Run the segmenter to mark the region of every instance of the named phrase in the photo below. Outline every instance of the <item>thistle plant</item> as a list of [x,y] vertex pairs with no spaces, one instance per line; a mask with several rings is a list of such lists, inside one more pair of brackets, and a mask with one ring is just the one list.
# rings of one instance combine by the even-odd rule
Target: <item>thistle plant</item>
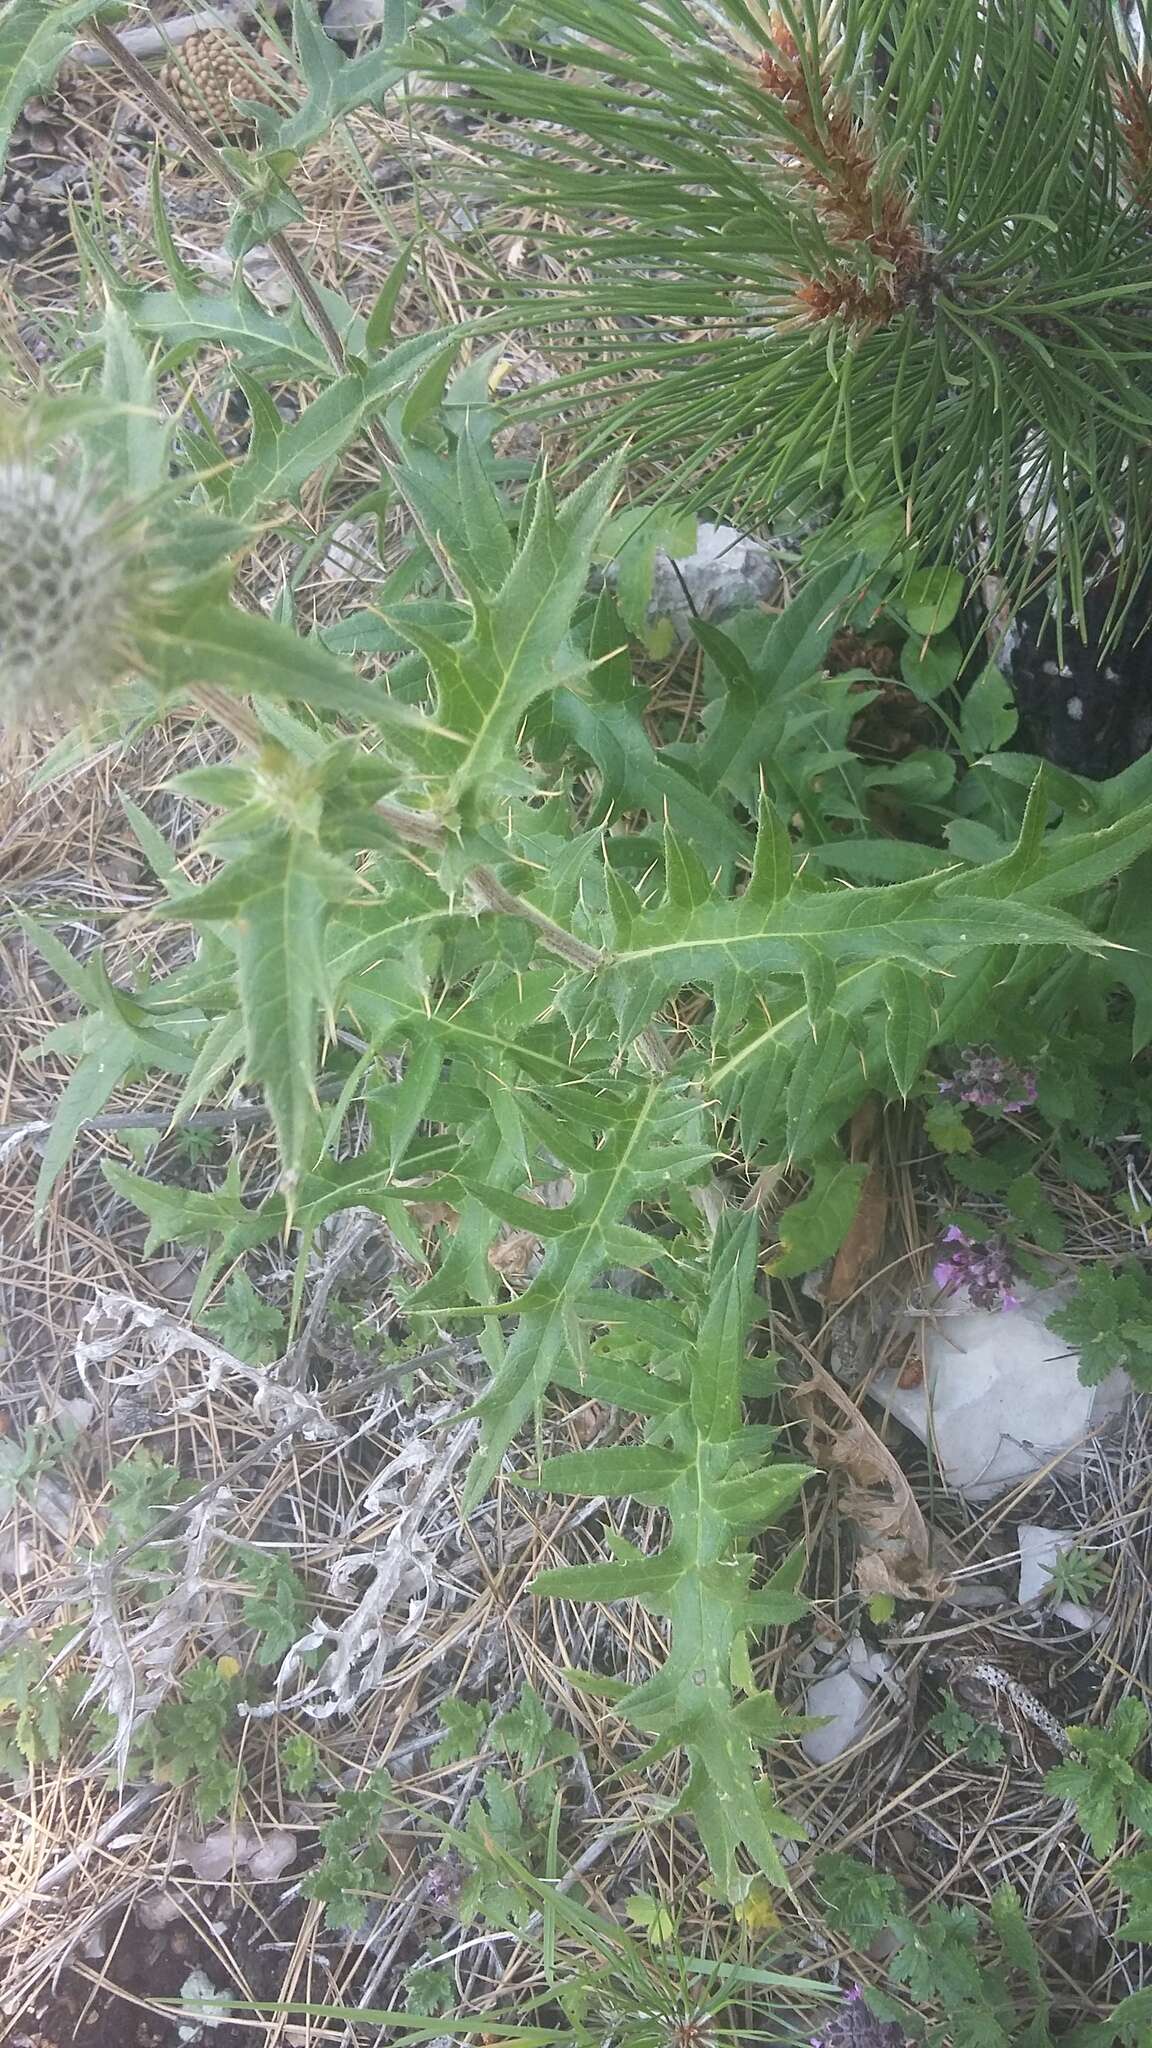
[[851,521],[887,507],[929,560],[963,536],[1018,591],[1050,550],[1061,594],[1080,611],[1086,579],[1121,529],[1120,580],[1127,589],[1149,564],[1152,518],[1148,425],[1152,403],[1151,70],[1142,56],[1144,9],[1045,0],[1014,9],[959,0],[708,0],[551,0],[544,10],[509,9],[508,34],[540,46],[550,65],[535,72],[473,26],[437,32],[451,69],[514,123],[483,144],[492,179],[539,219],[538,245],[565,250],[541,295],[515,294],[514,311],[585,362],[556,388],[566,403],[583,388],[604,440],[625,434],[687,473],[700,497],[733,508],[744,522],[815,516]]
[[[542,1578],[539,1597],[638,1601],[665,1632],[657,1668],[617,1699],[658,1758],[684,1757],[680,1796],[732,1901],[783,1869],[779,1842],[799,1829],[766,1780],[764,1755],[795,1730],[762,1687],[761,1637],[803,1611],[800,1507],[808,1469],[775,1454],[785,1401],[756,1333],[765,1288],[833,1253],[851,1224],[868,1166],[845,1153],[843,1130],[868,1097],[908,1102],[939,1049],[1005,1037],[1018,1013],[1095,1017],[1142,968],[1116,879],[1152,858],[1152,791],[1145,768],[1090,789],[1018,756],[1005,775],[970,773],[952,844],[938,816],[956,769],[942,751],[885,768],[853,750],[854,682],[824,670],[836,626],[873,604],[875,557],[833,538],[783,614],[698,629],[702,692],[671,731],[635,683],[620,615],[588,586],[622,487],[618,465],[592,466],[570,490],[537,473],[513,502],[493,447],[492,358],[460,362],[461,335],[390,340],[400,267],[368,316],[328,291],[322,324],[258,307],[244,286],[203,291],[166,236],[167,287],[110,286],[113,307],[83,357],[101,383],[64,393],[60,418],[112,500],[140,514],[144,536],[122,591],[156,708],[211,709],[237,746],[174,783],[205,814],[193,876],[142,814],[131,821],[158,882],[152,919],[187,934],[128,989],[99,947],[79,959],[46,923],[22,925],[79,1000],[47,1045],[74,1061],[41,1162],[34,1205],[43,1218],[73,1145],[117,1090],[147,1074],[168,1091],[174,1125],[243,1087],[265,1106],[280,1172],[247,1184],[239,1157],[217,1178],[104,1168],[115,1193],[149,1219],[149,1243],[194,1242],[205,1256],[190,1318],[199,1320],[218,1278],[257,1245],[280,1240],[299,1256],[298,1304],[318,1230],[348,1208],[383,1216],[419,1272],[402,1299],[413,1336],[463,1330],[483,1360],[469,1507],[511,1458],[524,1483],[666,1511],[664,1547],[639,1555],[609,1526],[604,1561]],[[855,106],[842,30],[796,14],[767,71],[760,15],[719,0],[712,18],[733,31],[681,66],[692,105],[674,175],[651,174],[651,205],[677,218],[727,150],[724,193],[775,291],[779,318],[739,311],[714,281],[707,321],[737,326],[756,375],[743,422],[809,420],[812,365],[866,363],[879,413],[913,387],[932,421],[923,504],[944,513],[949,408],[971,404],[924,353],[936,237],[885,120],[956,46],[930,50],[911,19],[885,54],[875,9],[851,11],[879,83]],[[235,603],[231,565],[253,528],[292,524],[295,496],[366,432],[421,540],[369,609],[310,632]],[[652,153],[671,22],[689,50],[697,16],[667,0],[612,10],[583,5],[604,36],[584,53],[611,80],[605,106]],[[147,348],[159,343],[168,376],[243,378],[252,424],[242,458],[230,461],[205,408],[164,419]],[[628,1417],[626,1440],[537,1465],[530,1429],[553,1387],[613,1405]],[[879,502],[909,444],[880,436],[870,457],[837,398],[842,463],[810,457],[807,483]],[[930,642],[956,611],[960,576],[932,566],[902,598],[909,634]],[[731,243],[708,218],[690,289],[656,279],[672,321],[686,317]],[[509,1229],[534,1240],[531,1279],[510,1301],[498,1259]],[[647,77],[641,110],[604,55],[615,33]],[[879,835],[877,792],[897,820],[930,790],[930,828]],[[755,178],[744,157],[748,108],[773,107]],[[1120,427],[1109,412],[1083,446],[1111,462]],[[286,1634],[297,1598],[283,1585],[264,1619]],[[294,379],[311,393],[285,421],[273,395]],[[1035,59],[1044,75],[1067,36],[1062,15]],[[1013,193],[1024,237],[1038,197],[1034,180]],[[717,442],[742,418],[713,388]],[[453,1235],[428,1244],[428,1211],[453,1215]],[[942,120],[935,145],[950,164],[961,144]],[[908,379],[884,352],[906,344]]]
[[[434,531],[456,594],[361,615],[348,636],[360,652],[407,649],[382,686],[314,636],[234,612],[217,592],[187,602],[162,686],[173,699],[209,686],[238,711],[236,757],[180,776],[177,786],[212,812],[199,842],[213,872],[191,885],[144,820],[140,839],[164,886],[153,916],[193,934],[188,962],[123,1000],[97,953],[81,966],[49,929],[26,928],[80,998],[83,1014],[49,1041],[78,1059],[42,1162],[36,1201],[42,1213],[82,1121],[142,1067],[171,1077],[177,1120],[239,1081],[262,1090],[281,1157],[279,1186],[250,1194],[235,1167],[216,1188],[190,1188],[107,1164],[111,1185],[149,1218],[151,1243],[192,1239],[206,1251],[193,1317],[220,1273],[251,1247],[286,1235],[305,1249],[328,1218],[352,1206],[377,1212],[412,1242],[411,1204],[450,1203],[457,1224],[404,1304],[414,1330],[474,1329],[488,1369],[468,1502],[488,1487],[554,1384],[627,1410],[641,1439],[546,1462],[539,1485],[667,1509],[666,1545],[644,1556],[615,1536],[605,1562],[541,1578],[540,1597],[637,1601],[668,1627],[664,1663],[617,1704],[662,1755],[685,1752],[683,1792],[722,1888],[738,1901],[756,1869],[781,1880],[779,1840],[799,1830],[766,1781],[762,1756],[793,1729],[756,1678],[759,1637],[802,1613],[803,1551],[772,1526],[794,1514],[808,1468],[770,1455],[777,1424],[744,1419],[745,1394],[780,1400],[770,1361],[755,1357],[756,1274],[806,1270],[835,1249],[851,1222],[865,1169],[843,1156],[839,1131],[869,1093],[907,1100],[935,1048],[964,1043],[1026,1000],[1073,999],[1080,970],[1112,988],[1126,956],[1109,942],[1113,877],[1152,848],[1152,799],[1125,786],[1100,792],[1095,815],[1053,825],[1042,773],[968,860],[920,847],[911,878],[846,887],[839,871],[853,849],[872,859],[863,813],[845,837],[845,796],[822,748],[775,763],[764,716],[836,719],[839,678],[812,691],[838,618],[862,585],[857,557],[827,564],[776,622],[733,637],[703,627],[711,716],[676,749],[653,744],[609,599],[585,594],[618,474],[608,466],[560,501],[538,477],[517,508],[504,501],[466,407],[443,410],[426,343],[380,368],[379,387],[409,395],[380,407],[399,486],[423,529]],[[538,1240],[538,1266],[511,1309],[492,1259],[507,1226]],[[747,1191],[765,1167],[808,1191],[776,1220],[766,1256]],[[308,413],[247,460],[278,481]],[[621,1266],[643,1275],[642,1299],[603,1284]],[[259,502],[245,463],[229,482],[235,502]],[[562,1175],[568,1200],[545,1208],[532,1191]],[[635,829],[605,832],[603,794]],[[348,1154],[344,1116],[356,1104],[363,1140]],[[333,383],[313,401],[330,426]]]

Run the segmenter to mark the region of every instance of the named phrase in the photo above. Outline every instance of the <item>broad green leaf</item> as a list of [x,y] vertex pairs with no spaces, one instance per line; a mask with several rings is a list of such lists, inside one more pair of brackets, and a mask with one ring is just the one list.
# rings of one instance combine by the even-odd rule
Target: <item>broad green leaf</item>
[[1132,1054],[1136,1058],[1152,1040],[1152,956],[1147,949],[1149,904],[1152,900],[1152,857],[1142,856],[1120,878],[1113,911],[1108,924],[1108,936],[1128,949],[1116,959],[1116,978],[1127,987],[1133,999]]
[[783,1212],[777,1224],[781,1251],[770,1263],[769,1272],[780,1278],[801,1275],[814,1269],[838,1250],[852,1223],[868,1170],[867,1165],[838,1161],[816,1165],[809,1193]]
[[155,877],[173,893],[193,886],[184,876],[167,841],[139,805],[129,796],[122,791],[120,801],[133,833]]
[[1032,896],[1000,898],[994,870],[986,883],[982,871],[966,871],[953,877],[857,889],[810,886],[769,909],[745,896],[728,902],[716,899],[690,913],[646,912],[635,918],[627,938],[615,944],[614,968],[623,974],[649,967],[668,990],[693,982],[709,983],[736,967],[750,974],[802,973],[809,946],[824,950],[838,963],[902,959],[917,968],[998,943],[1058,946],[1096,952],[1107,951],[1106,943],[1077,919],[1063,912],[1033,907]]
[[[734,1709],[741,1726],[756,1740],[766,1746],[783,1738],[795,1737],[820,1724],[821,1717],[791,1714],[780,1707],[771,1694],[753,1692]],[[797,1598],[795,1618],[799,1618],[806,1610],[807,1604]]]
[[806,1157],[820,1134],[830,1135],[844,1115],[840,1093],[847,1070],[858,1063],[848,1019],[839,1011],[827,1010],[818,1019],[809,1012],[812,1034],[799,1053],[792,1070],[785,1099],[789,1155]]
[[735,1529],[763,1530],[794,1502],[807,1480],[815,1475],[816,1468],[801,1464],[789,1464],[781,1461],[720,1483],[712,1496],[717,1512]]
[[203,1103],[210,1093],[221,1086],[224,1080],[243,1059],[245,1050],[245,1032],[243,1019],[231,1011],[215,1020],[201,1044],[189,1070],[184,1087],[171,1117],[173,1125],[181,1122]]
[[680,841],[671,827],[667,825],[663,837],[666,900],[671,908],[689,911],[710,900],[713,892],[710,878],[700,858],[690,846]]
[[834,1004],[836,988],[836,972],[828,953],[817,946],[803,946],[799,957],[806,1004],[814,1035],[819,1033]]
[[679,1574],[679,1564],[658,1556],[628,1562],[555,1568],[539,1574],[532,1582],[531,1591],[539,1597],[610,1602],[621,1599],[641,1599],[648,1603],[658,1603],[667,1595]]
[[4,160],[15,119],[27,101],[50,86],[78,31],[86,22],[111,18],[124,11],[118,0],[9,0],[0,19],[0,165]]
[[793,1062],[785,1046],[774,1040],[768,1040],[740,1076],[735,1092],[738,1109],[741,1148],[750,1160],[762,1147],[780,1154],[785,1150],[787,1123],[786,1098]]
[[964,583],[959,571],[945,567],[913,571],[899,587],[895,595],[895,602],[905,617],[911,633],[923,635],[940,635],[951,625],[963,597]]
[[709,627],[698,635],[714,659],[729,647],[736,660],[727,672],[728,694],[723,710],[698,755],[697,772],[702,787],[709,792],[722,783],[739,792],[747,779],[759,776],[780,716],[780,704],[792,691],[818,673],[842,610],[861,582],[860,561],[853,557],[815,573],[765,633],[761,633],[755,672],[725,634]]
[[580,749],[601,773],[600,814],[606,819],[617,813],[642,810],[657,824],[667,818],[674,830],[713,863],[736,861],[746,854],[746,835],[731,819],[720,798],[705,795],[666,750],[655,750],[644,724],[645,696],[632,683],[630,665],[625,663],[626,680],[621,691],[613,690],[610,664],[604,658],[611,644],[618,646],[622,631],[607,598],[600,599],[589,650],[596,663],[577,693],[563,688],[554,692],[547,706],[553,729]]
[[403,243],[378,295],[368,319],[365,336],[366,351],[372,356],[391,344],[394,316],[407,280],[416,243],[414,238]]
[[237,1173],[231,1172],[224,1186],[207,1192],[161,1183],[131,1172],[110,1161],[103,1162],[103,1174],[116,1194],[145,1215],[149,1226],[145,1246],[146,1255],[170,1242],[211,1247],[198,1282],[197,1296],[200,1300],[208,1293],[219,1271],[247,1251],[279,1236],[285,1227],[285,1210],[282,1197],[258,1208],[245,1205],[240,1193]]
[[879,791],[888,792],[910,804],[940,805],[948,796],[956,783],[956,762],[950,753],[941,748],[917,748],[893,764],[868,771],[867,780],[870,787]]
[[17,912],[17,919],[21,929],[32,942],[67,988],[93,1011],[104,1009],[106,981],[98,977],[93,962],[83,963],[45,926],[26,914]]
[[790,893],[793,879],[793,860],[791,844],[786,827],[762,790],[759,799],[756,842],[752,870],[745,893],[746,901],[769,912]]
[[294,8],[292,16],[297,62],[308,91],[301,105],[288,116],[262,125],[262,140],[266,148],[300,154],[312,143],[327,137],[334,121],[361,106],[378,102],[404,79],[410,59],[403,43],[416,12],[408,0],[386,0],[380,24],[380,40],[360,56],[348,58],[334,39],[325,33],[318,14],[310,7]]
[[807,866],[821,871],[830,870],[854,882],[901,882],[943,873],[948,865],[947,857],[938,851],[906,841],[861,839],[839,841],[807,850]]
[[407,735],[418,736],[422,721],[387,697],[383,689],[361,681],[337,658],[327,653],[315,639],[306,640],[273,620],[218,603],[202,604],[183,614],[177,613],[146,644],[166,687],[173,689],[210,681],[241,694],[257,692],[283,702],[296,702],[377,725],[403,742]]
[[581,1117],[580,1129],[566,1128],[560,1102],[573,1114],[561,1097],[547,1127],[547,1142],[555,1157],[579,1159],[577,1192],[562,1214],[569,1227],[547,1245],[542,1269],[519,1300],[519,1322],[495,1366],[492,1384],[478,1405],[485,1424],[484,1443],[470,1471],[466,1498],[472,1501],[492,1477],[513,1435],[539,1402],[555,1369],[580,1357],[580,1327],[576,1304],[607,1263],[647,1264],[652,1255],[652,1241],[639,1232],[623,1233],[619,1222],[644,1195],[665,1195],[668,1186],[686,1182],[711,1155],[710,1146],[694,1144],[699,1110],[673,1081],[643,1085],[589,1153],[589,1110]]
[[200,281],[196,273],[186,262],[178,247],[171,226],[165,191],[164,160],[160,151],[153,152],[149,173],[149,201],[151,230],[170,283],[180,292],[196,294]]
[[433,1037],[409,1049],[402,1079],[388,1093],[388,1119],[389,1163],[393,1171],[397,1172],[420,1121],[428,1114],[430,1101],[443,1072],[444,1060],[441,1047]]
[[[1121,874],[1152,846],[1152,804],[1146,803],[1119,818],[1116,822],[1094,830],[1058,831],[1047,835],[1018,891],[1023,902],[1054,902],[1075,898]],[[1046,785],[1050,774],[1046,766],[1043,771]]]
[[333,369],[326,349],[295,308],[283,315],[266,312],[248,293],[236,288],[232,295],[204,292],[190,293],[182,289],[123,293],[121,299],[137,332],[157,337],[176,349],[208,344],[233,348],[247,368],[296,377],[319,377],[327,383]]
[[908,688],[921,700],[931,700],[956,681],[963,661],[963,650],[957,637],[951,633],[941,633],[937,638],[921,641],[910,637],[901,651],[901,677]]
[[[578,1361],[561,1360],[554,1371],[554,1382],[587,1399],[615,1405],[637,1415],[665,1415],[683,1405],[684,1391],[682,1386],[614,1356],[601,1359],[587,1353]],[[596,1308],[583,1303],[581,1313],[595,1320]]]
[[232,472],[227,495],[228,510],[235,518],[249,519],[260,507],[278,505],[345,448],[384,406],[419,373],[435,346],[427,336],[418,336],[400,344],[381,362],[336,379],[288,425],[271,408],[272,433],[254,430],[264,415],[255,415],[253,440],[245,460]]
[[523,718],[537,696],[578,679],[586,665],[569,637],[569,618],[586,581],[592,546],[614,488],[615,469],[596,472],[556,511],[545,487],[536,493],[535,512],[506,581],[490,599],[474,595],[468,636],[454,644],[413,623],[410,637],[430,663],[436,690],[436,729],[445,742],[446,788],[441,802],[454,809],[466,795],[483,796],[490,780],[498,784],[506,772]]
[[1010,681],[994,663],[977,676],[965,694],[961,714],[961,741],[969,758],[993,752],[1006,745],[1016,731],[1018,717]]
[[438,332],[434,337],[436,345],[431,359],[422,370],[398,409],[400,435],[419,438],[421,428],[438,413],[460,346],[460,338],[454,337],[446,344]]
[[468,565],[484,590],[491,593],[498,591],[511,573],[514,560],[514,549],[507,513],[483,464],[473,435],[467,430],[460,435],[457,450],[457,485],[468,541]]
[[90,427],[85,439],[88,450],[125,496],[138,502],[148,499],[167,479],[169,467],[169,434],[156,405],[155,380],[150,366],[121,308],[111,301],[106,305],[100,335],[103,357],[101,391],[109,406],[106,415]]
[[771,1788],[756,1775],[754,1745],[734,1715],[710,1717],[687,1749],[698,1761],[686,1802],[694,1813],[719,1882],[730,1892],[739,1880],[735,1851],[743,1847],[772,1882],[784,1888],[789,1880],[776,1843],[778,1837],[805,1840],[807,1831],[772,1802],[766,1810],[761,1794]]

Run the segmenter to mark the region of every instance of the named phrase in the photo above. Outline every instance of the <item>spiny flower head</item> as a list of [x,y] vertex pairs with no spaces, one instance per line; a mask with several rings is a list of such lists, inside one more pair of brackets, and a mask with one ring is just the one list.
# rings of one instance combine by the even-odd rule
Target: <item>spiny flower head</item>
[[112,515],[91,483],[63,480],[47,467],[26,460],[0,461],[0,727],[22,726],[81,712],[129,665],[134,539]]

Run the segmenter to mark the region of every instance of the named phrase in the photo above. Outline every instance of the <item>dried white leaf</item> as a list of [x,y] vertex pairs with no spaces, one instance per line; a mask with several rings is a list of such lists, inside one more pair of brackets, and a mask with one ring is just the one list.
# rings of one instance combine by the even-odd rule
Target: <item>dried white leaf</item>
[[90,1374],[121,1354],[129,1338],[139,1333],[150,1356],[135,1368],[99,1375],[106,1382],[114,1380],[118,1386],[150,1386],[180,1355],[192,1355],[207,1368],[201,1384],[175,1399],[180,1412],[194,1412],[212,1392],[231,1381],[245,1382],[254,1389],[253,1410],[260,1421],[275,1431],[292,1431],[311,1441],[333,1441],[341,1435],[313,1394],[278,1380],[273,1372],[248,1365],[222,1347],[164,1311],[124,1294],[101,1291],[84,1319],[74,1353],[78,1374],[90,1394],[94,1391]]
[[92,1607],[91,1640],[100,1666],[81,1702],[82,1708],[97,1699],[116,1723],[116,1731],[109,1754],[121,1786],[124,1782],[137,1714],[137,1685],[131,1655],[126,1644],[117,1609],[111,1567],[107,1564],[91,1563],[87,1571],[88,1589]]
[[[418,1637],[438,1575],[436,1554],[424,1533],[424,1524],[443,1506],[448,1480],[475,1438],[479,1425],[473,1419],[459,1426],[442,1453],[430,1459],[426,1445],[407,1446],[369,1488],[367,1498],[379,1499],[379,1481],[423,1464],[425,1473],[415,1499],[402,1506],[383,1549],[345,1552],[329,1573],[329,1590],[345,1594],[367,1569],[373,1574],[352,1612],[337,1629],[320,1620],[286,1653],[278,1673],[274,1699],[261,1706],[239,1709],[253,1718],[266,1718],[289,1707],[303,1709],[312,1719],[323,1720],[352,1712],[360,1701],[383,1685],[395,1651]],[[323,1665],[294,1693],[306,1655],[331,1644]]]
[[203,1630],[206,1604],[215,1594],[208,1575],[209,1555],[221,1535],[220,1524],[235,1503],[228,1488],[222,1488],[189,1510],[187,1526],[180,1540],[184,1550],[174,1585],[141,1625],[126,1627],[119,1614],[119,1593],[113,1561],[89,1563],[87,1579],[92,1608],[92,1642],[100,1665],[85,1694],[84,1706],[96,1699],[116,1722],[116,1732],[107,1753],[115,1768],[122,1785],[136,1730],[151,1716],[173,1688],[188,1639]]

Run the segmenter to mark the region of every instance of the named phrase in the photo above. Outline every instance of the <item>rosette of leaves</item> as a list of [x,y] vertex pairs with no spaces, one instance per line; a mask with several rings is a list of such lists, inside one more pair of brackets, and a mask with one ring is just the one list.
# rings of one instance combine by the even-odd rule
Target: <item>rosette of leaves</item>
[[970,0],[708,0],[548,0],[546,7],[490,9],[487,37],[472,20],[435,36],[450,70],[506,119],[483,144],[493,182],[515,198],[518,232],[534,209],[537,246],[564,252],[539,298],[521,294],[515,308],[586,357],[556,396],[584,388],[594,408],[613,399],[599,432],[684,467],[702,498],[735,506],[745,522],[898,504],[923,548],[949,548],[977,513],[986,559],[1019,590],[1037,548],[1051,549],[1063,594],[1079,607],[1088,565],[1118,518],[1124,520],[1123,575],[1133,580],[1150,560],[1148,427],[1152,393],[1149,67],[1140,53],[1144,9],[1042,0],[1020,7],[975,7]]
[[[153,1242],[183,1239],[209,1248],[196,1309],[222,1266],[293,1226],[302,1242],[341,1208],[373,1207],[413,1243],[410,1204],[450,1203],[457,1230],[411,1312],[479,1327],[491,1375],[476,1493],[552,1380],[584,1386],[586,1335],[607,1269],[638,1268],[677,1297],[696,1286],[725,1197],[711,1175],[735,1154],[750,1171],[788,1164],[812,1180],[805,1208],[785,1213],[774,1271],[801,1271],[829,1254],[849,1226],[863,1169],[844,1160],[837,1131],[869,1090],[906,1098],[932,1046],[990,1032],[995,1009],[1072,998],[1079,961],[1108,989],[1130,956],[1110,943],[1111,879],[1152,846],[1152,798],[1142,766],[1094,798],[1054,808],[1042,776],[1027,793],[1002,777],[1001,832],[970,833],[971,857],[826,832],[810,797],[822,756],[814,749],[799,804],[774,740],[818,672],[829,632],[862,578],[853,559],[823,570],[770,630],[753,666],[733,639],[708,636],[716,687],[693,743],[654,746],[609,607],[586,601],[587,574],[617,481],[609,468],[560,501],[537,479],[515,511],[500,497],[465,406],[439,446],[423,436],[449,370],[421,337],[352,380],[395,449],[395,477],[451,573],[452,594],[398,600],[342,629],[343,646],[393,657],[386,679],[365,680],[326,638],[240,612],[216,583],[167,639],[162,696],[205,676],[226,720],[245,696],[236,757],[182,778],[179,787],[212,809],[200,843],[214,871],[193,887],[146,818],[132,820],[165,892],[154,914],[197,935],[188,964],[131,993],[112,984],[97,951],[82,966],[49,930],[32,931],[83,1008],[49,1043],[80,1056],[43,1158],[36,1201],[42,1210],[78,1130],[130,1073],[165,1071],[177,1082],[176,1121],[239,1082],[263,1090],[281,1153],[280,1187],[252,1202],[234,1166],[215,1189],[188,1189],[109,1167],[116,1186],[149,1215]],[[269,428],[229,479],[229,503],[260,504],[356,428],[339,378],[289,427]],[[510,1317],[488,1257],[507,1226],[539,1240],[539,1266]],[[572,1192],[554,1208],[531,1194],[560,1175]],[[343,1134],[356,1103],[364,1139],[350,1157]]]
[[[847,1230],[863,1169],[844,1159],[838,1130],[868,1092],[907,1097],[932,1047],[994,1032],[997,1013],[1104,1001],[1133,956],[1113,944],[1114,878],[1152,849],[1152,789],[1143,763],[1093,796],[1021,759],[988,815],[949,850],[869,838],[863,805],[823,809],[829,737],[843,760],[844,679],[816,686],[829,633],[865,574],[855,557],[826,564],[760,639],[702,631],[709,665],[707,714],[674,745],[654,741],[609,602],[586,597],[588,574],[618,483],[608,467],[560,499],[537,477],[515,507],[501,496],[473,404],[484,358],[450,382],[452,358],[425,336],[328,383],[289,425],[262,402],[259,380],[308,343],[297,321],[189,291],[142,294],[130,317],[182,348],[244,332],[255,425],[245,457],[222,482],[179,468],[164,480],[172,550],[206,532],[216,565],[174,596],[149,674],[152,704],[206,702],[237,735],[237,752],[178,781],[209,813],[199,841],[208,876],[194,883],[145,816],[129,814],[161,888],[152,916],[192,935],[180,962],[129,988],[114,981],[99,949],[80,961],[44,926],[24,925],[80,1001],[48,1043],[76,1059],[40,1169],[40,1211],[83,1124],[140,1073],[169,1077],[175,1122],[242,1085],[262,1093],[280,1152],[279,1185],[246,1187],[236,1157],[212,1186],[108,1167],[113,1187],[148,1216],[151,1242],[199,1243],[207,1251],[193,1318],[218,1274],[254,1246],[288,1233],[303,1262],[320,1225],[348,1207],[372,1209],[422,1258],[414,1207],[451,1206],[456,1228],[405,1305],[414,1327],[474,1330],[489,1370],[469,1499],[478,1497],[552,1382],[654,1419],[653,1435],[613,1477],[668,1506],[672,1540],[638,1596],[672,1607],[673,1660],[629,1706],[657,1743],[689,1749],[692,1805],[726,1880],[742,1858],[776,1867],[754,1757],[779,1724],[748,1684],[739,1643],[796,1597],[789,1582],[757,1592],[741,1545],[781,1505],[762,1439],[732,1421],[730,1327],[722,1345],[701,1304],[732,1289],[726,1217],[760,1170],[790,1168],[809,1192],[780,1218],[775,1274],[817,1264]],[[311,636],[234,605],[226,541],[259,506],[279,504],[371,418],[444,582],[429,596],[395,584],[380,609]],[[532,1277],[511,1300],[492,1257],[508,1227],[535,1241]],[[661,1301],[630,1301],[616,1279],[624,1268]],[[386,657],[384,674],[361,675],[359,656]],[[743,1702],[725,1712],[734,1658]],[[536,1198],[543,1183],[563,1185],[555,1207]],[[133,391],[150,389],[136,348]]]

